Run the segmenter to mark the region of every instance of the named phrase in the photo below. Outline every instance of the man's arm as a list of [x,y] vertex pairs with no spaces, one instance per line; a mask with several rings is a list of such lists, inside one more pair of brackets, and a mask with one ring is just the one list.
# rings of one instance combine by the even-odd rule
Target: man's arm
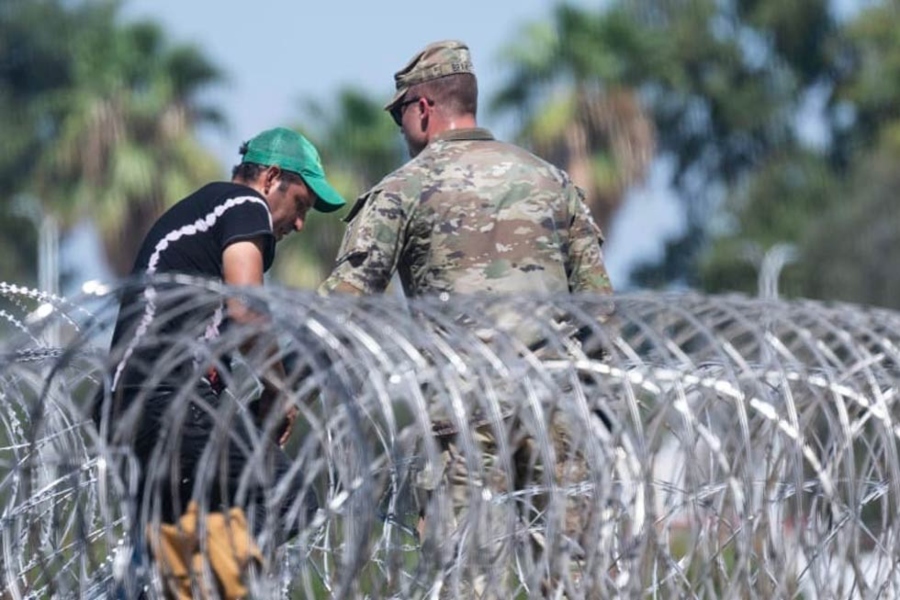
[[604,240],[601,230],[596,224],[584,200],[582,191],[573,185],[570,189],[569,209],[570,217],[567,274],[570,293],[589,292],[608,295],[614,292],[603,260],[602,247]]
[[[259,238],[235,242],[227,246],[223,253],[223,282],[232,286],[262,286],[264,282],[263,249],[263,240]],[[285,371],[282,361],[278,358],[279,348],[274,341],[263,342],[258,338],[252,337],[241,346],[242,353],[259,352],[264,358],[265,367],[260,377],[263,387],[258,403],[261,418],[265,418],[276,404],[276,400],[284,393]],[[235,323],[247,325],[265,322],[268,317],[253,310],[238,298],[227,299],[226,308],[230,319]],[[283,444],[289,436],[292,423],[297,411],[295,406],[284,408],[286,421],[279,433],[278,444]]]
[[353,212],[337,256],[336,264],[331,274],[319,288],[320,292],[328,293],[332,292],[349,293],[357,295],[383,293],[388,286],[397,267],[403,244],[408,217],[400,195],[379,190],[361,197]]
[[[569,289],[571,293],[587,293],[599,296],[612,296],[613,290],[603,259],[602,248],[604,240],[601,230],[596,224],[585,202],[582,190],[576,186],[570,185],[569,211],[571,216],[569,231],[568,263],[567,268]],[[570,324],[575,328],[571,339],[577,340],[578,352],[593,358],[601,358],[607,354],[605,337],[595,335],[595,327],[601,323],[609,323],[615,312],[614,302],[610,299],[597,302],[588,311],[595,320],[595,324],[576,321]]]

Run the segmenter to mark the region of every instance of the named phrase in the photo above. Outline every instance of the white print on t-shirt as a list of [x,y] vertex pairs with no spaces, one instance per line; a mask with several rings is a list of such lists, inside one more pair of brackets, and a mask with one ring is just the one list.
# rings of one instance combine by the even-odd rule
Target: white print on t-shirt
[[[147,275],[155,274],[161,255],[175,242],[183,238],[206,233],[228,209],[250,202],[260,203],[265,207],[268,215],[270,228],[272,227],[272,218],[267,204],[257,196],[242,196],[230,199],[225,202],[216,206],[210,213],[192,223],[181,227],[168,233],[158,242],[148,262]],[[148,285],[144,292],[146,303],[144,313],[138,326],[137,330],[118,365],[112,381],[112,390],[114,390],[129,358],[130,358],[142,337],[145,336],[155,316],[156,308],[155,302],[156,292],[152,285]],[[217,309],[216,313],[221,321],[222,313]],[[214,324],[214,332],[218,332],[218,324]]]

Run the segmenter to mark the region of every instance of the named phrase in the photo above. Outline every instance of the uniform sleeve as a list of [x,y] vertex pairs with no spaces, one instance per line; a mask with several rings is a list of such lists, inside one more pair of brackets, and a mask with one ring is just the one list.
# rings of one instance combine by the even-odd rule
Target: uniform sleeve
[[395,193],[378,190],[358,199],[361,206],[352,217],[344,236],[333,271],[319,289],[326,292],[334,291],[341,283],[351,286],[362,293],[369,294],[381,293],[386,289],[397,266],[404,239],[404,233],[408,219],[401,197]]
[[264,270],[268,270],[274,260],[275,250],[275,238],[272,230],[270,212],[263,199],[252,196],[231,199],[224,204],[225,208],[221,216],[217,221],[219,242],[222,252],[230,245],[236,242],[259,238],[263,238],[263,260]]
[[583,192],[575,186],[571,186],[569,204],[570,223],[567,267],[568,283],[570,292],[590,292],[610,295],[613,291],[603,259],[602,246],[604,239],[601,231],[594,221],[583,199]]

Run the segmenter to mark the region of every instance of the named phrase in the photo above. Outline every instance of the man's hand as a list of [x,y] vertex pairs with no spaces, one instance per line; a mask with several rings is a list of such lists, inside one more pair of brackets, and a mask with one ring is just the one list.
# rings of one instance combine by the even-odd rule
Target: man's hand
[[278,445],[282,447],[286,444],[292,432],[294,422],[299,412],[298,408],[292,402],[285,412],[285,416],[282,422],[276,430],[281,432],[281,433],[278,439]]
[[271,431],[271,439],[281,446],[285,445],[291,434],[294,422],[299,412],[298,408],[291,402],[286,403],[278,399],[281,395],[265,387],[259,397],[250,403],[249,408],[254,417],[258,427],[265,429],[273,410],[283,411],[283,416],[277,424]]

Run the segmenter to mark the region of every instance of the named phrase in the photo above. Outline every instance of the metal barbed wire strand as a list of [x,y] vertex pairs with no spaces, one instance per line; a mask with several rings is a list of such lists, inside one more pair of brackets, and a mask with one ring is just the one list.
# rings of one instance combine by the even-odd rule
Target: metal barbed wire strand
[[[296,508],[290,517],[301,529],[287,545],[274,549],[278,523],[267,517],[259,537],[275,558],[250,584],[261,595],[321,597],[420,597],[458,589],[484,576],[489,588],[538,598],[555,587],[571,597],[626,596],[717,598],[773,597],[864,598],[898,592],[897,523],[898,478],[896,405],[900,319],[890,311],[848,305],[725,297],[641,294],[615,297],[616,315],[603,317],[608,298],[420,299],[405,306],[389,298],[329,298],[278,288],[246,291],[179,277],[158,282],[157,297],[166,321],[235,293],[273,315],[267,326],[231,330],[213,345],[197,343],[199,331],[187,332],[153,363],[156,380],[188,354],[216,362],[252,336],[278,340],[298,365],[293,400],[302,410],[304,430],[293,437],[291,470],[320,491],[320,510],[310,522]],[[0,290],[19,299],[0,318],[8,325],[0,371],[0,490],[4,588],[14,597],[96,597],[137,575],[128,561],[135,541],[129,535],[142,522],[158,528],[160,512],[131,512],[135,472],[128,455],[99,436],[85,413],[85,401],[115,366],[102,349],[126,282],[56,306],[45,319],[26,319],[42,296],[5,283]],[[466,489],[474,524],[497,512],[504,526],[454,532],[449,497],[438,488],[429,503],[430,517],[461,541],[441,549],[423,546],[414,530],[417,510],[411,497],[417,465],[441,465],[442,452],[430,428],[436,411],[444,411],[468,469]],[[264,358],[250,355],[231,375],[231,399],[213,408],[221,433],[207,449],[210,470],[225,468],[215,454],[246,413]],[[572,451],[591,457],[578,480],[549,476],[561,458],[548,428],[552,414],[570,417]],[[479,491],[492,474],[513,482],[513,450],[526,433],[544,473],[521,488],[500,487],[488,496]],[[570,500],[586,500],[581,526],[593,543],[578,555],[558,525]],[[497,436],[496,471],[487,470],[477,425]],[[58,352],[41,343],[41,329],[53,323],[67,332]],[[272,420],[246,451],[253,469]],[[159,447],[158,464],[170,464],[165,445]],[[572,330],[582,334],[581,346],[569,343]],[[277,503],[283,488],[275,488],[266,503]],[[197,398],[186,380],[182,399]],[[529,339],[542,339],[541,350],[529,349]],[[536,538],[553,551],[537,552]]]

